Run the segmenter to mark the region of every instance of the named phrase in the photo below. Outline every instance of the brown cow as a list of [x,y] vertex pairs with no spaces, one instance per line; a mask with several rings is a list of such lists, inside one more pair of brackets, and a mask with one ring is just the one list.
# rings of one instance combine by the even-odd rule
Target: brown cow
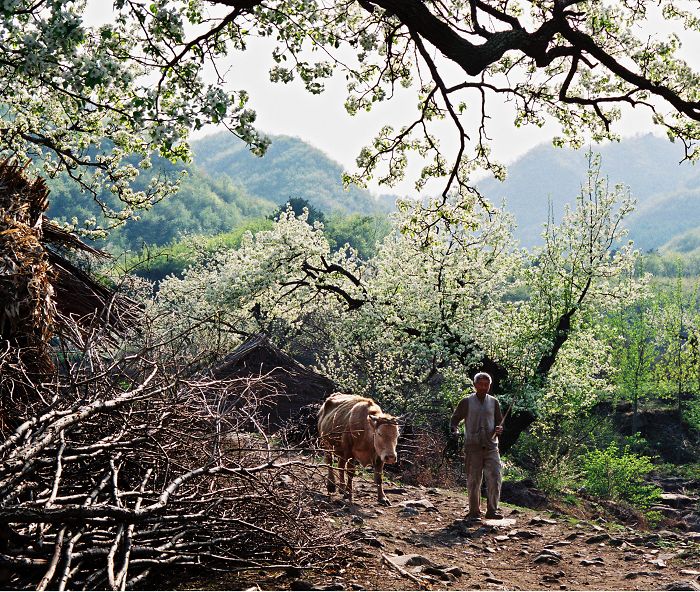
[[[329,465],[327,487],[329,494],[335,492],[335,476],[332,464],[333,456],[337,457],[341,491],[351,504],[353,500],[353,487],[352,482],[355,472],[355,460],[365,466],[372,464],[379,503],[386,505],[390,503],[383,490],[382,475],[384,463],[393,464],[397,459],[396,449],[399,431],[397,418],[383,413],[380,407],[371,399],[349,394],[334,393],[328,397],[319,411],[318,420],[318,427],[322,445],[326,450],[326,461]],[[347,472],[347,486],[344,476]]]

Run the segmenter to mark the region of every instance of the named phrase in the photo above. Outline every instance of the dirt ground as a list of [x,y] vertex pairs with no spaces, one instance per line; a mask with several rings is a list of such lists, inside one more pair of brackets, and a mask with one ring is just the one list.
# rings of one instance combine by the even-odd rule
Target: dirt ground
[[203,586],[201,580],[185,587],[230,589],[425,590],[466,589],[499,590],[700,590],[700,533],[640,530],[598,520],[583,520],[548,510],[534,510],[502,504],[504,520],[465,521],[466,498],[463,490],[403,486],[384,489],[393,504],[387,508],[377,504],[371,476],[355,480],[355,505],[349,506],[337,498],[319,494],[319,501],[328,513],[325,519],[344,533],[350,555],[350,559],[322,573],[309,571],[270,571],[251,573],[244,577],[222,577]]

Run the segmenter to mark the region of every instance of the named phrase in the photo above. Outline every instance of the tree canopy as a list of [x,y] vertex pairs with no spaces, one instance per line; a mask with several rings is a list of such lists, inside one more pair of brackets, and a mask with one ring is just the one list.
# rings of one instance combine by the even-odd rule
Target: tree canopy
[[[561,223],[547,228],[545,245],[530,252],[514,248],[509,215],[483,206],[475,195],[469,205],[462,199],[450,200],[444,208],[436,208],[439,197],[429,203],[401,202],[389,234],[382,240],[375,255],[364,262],[353,248],[332,249],[320,223],[308,224],[308,209],[298,218],[291,209],[281,213],[272,229],[244,236],[238,249],[221,251],[187,269],[182,278],[170,277],[161,282],[157,300],[148,308],[165,335],[180,334],[179,349],[222,355],[253,333],[264,332],[291,349],[316,352],[318,367],[345,390],[375,397],[394,411],[423,413],[450,405],[469,386],[475,370],[488,369],[494,377],[494,391],[509,400],[518,399],[518,406],[530,423],[538,416],[573,417],[592,406],[606,389],[607,348],[596,336],[601,319],[623,303],[633,302],[642,289],[632,272],[637,253],[623,243],[622,221],[631,209],[631,200],[621,187],[611,188],[599,177],[597,161],[593,160],[589,178]],[[514,441],[519,431],[512,426],[510,434]]]
[[[113,0],[114,19],[96,28],[85,23],[85,2],[74,0],[11,0],[0,7],[0,75],[2,79],[0,141],[2,153],[35,158],[49,175],[66,170],[83,189],[97,193],[105,184],[122,198],[122,210],[104,207],[120,220],[130,216],[134,208],[146,207],[171,189],[171,181],[155,178],[146,189],[133,190],[131,184],[139,169],[124,159],[130,154],[142,155],[141,167],[147,166],[152,151],[173,159],[188,157],[188,133],[210,123],[222,124],[247,142],[255,153],[263,153],[268,142],[254,127],[255,115],[245,90],[228,88],[221,67],[222,58],[244,50],[252,37],[267,37],[276,41],[270,78],[283,83],[299,77],[311,93],[321,93],[325,79],[337,72],[348,79],[347,109],[351,114],[392,98],[398,85],[417,89],[418,116],[398,129],[383,127],[358,157],[357,182],[377,175],[379,183],[392,184],[404,175],[409,151],[415,151],[428,160],[416,187],[421,188],[428,177],[446,177],[445,191],[468,184],[471,170],[484,166],[500,174],[503,169],[491,159],[488,143],[492,100],[506,99],[516,107],[514,125],[542,125],[547,117],[559,121],[561,132],[554,142],[580,144],[587,134],[594,139],[613,137],[623,105],[649,110],[653,120],[685,145],[687,158],[698,158],[696,143],[700,134],[699,73],[681,57],[683,36],[700,31],[696,2],[679,0],[603,2],[595,0],[452,0],[444,2],[416,0],[192,0]],[[460,143],[456,154],[443,154],[431,126],[439,119],[451,120]],[[205,68],[216,73],[218,80],[206,83]],[[669,27],[654,25],[662,17]],[[236,87],[235,70],[229,85]]]

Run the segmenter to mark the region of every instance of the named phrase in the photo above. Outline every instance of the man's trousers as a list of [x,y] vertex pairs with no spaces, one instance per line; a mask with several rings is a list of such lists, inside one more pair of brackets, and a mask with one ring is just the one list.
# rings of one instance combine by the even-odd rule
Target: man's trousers
[[487,491],[487,513],[492,514],[498,511],[502,479],[501,474],[501,461],[498,449],[476,448],[465,449],[465,469],[467,476],[467,486],[469,498],[469,516],[476,516],[480,515],[480,495],[482,480],[482,475],[485,476]]

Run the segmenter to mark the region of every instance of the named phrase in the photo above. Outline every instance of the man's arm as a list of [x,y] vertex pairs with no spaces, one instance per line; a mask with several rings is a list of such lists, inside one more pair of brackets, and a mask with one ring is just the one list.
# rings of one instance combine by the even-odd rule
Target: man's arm
[[451,432],[455,433],[458,432],[459,427],[459,423],[467,418],[468,410],[468,402],[467,398],[463,398],[457,406],[451,418],[450,422],[450,426]]

